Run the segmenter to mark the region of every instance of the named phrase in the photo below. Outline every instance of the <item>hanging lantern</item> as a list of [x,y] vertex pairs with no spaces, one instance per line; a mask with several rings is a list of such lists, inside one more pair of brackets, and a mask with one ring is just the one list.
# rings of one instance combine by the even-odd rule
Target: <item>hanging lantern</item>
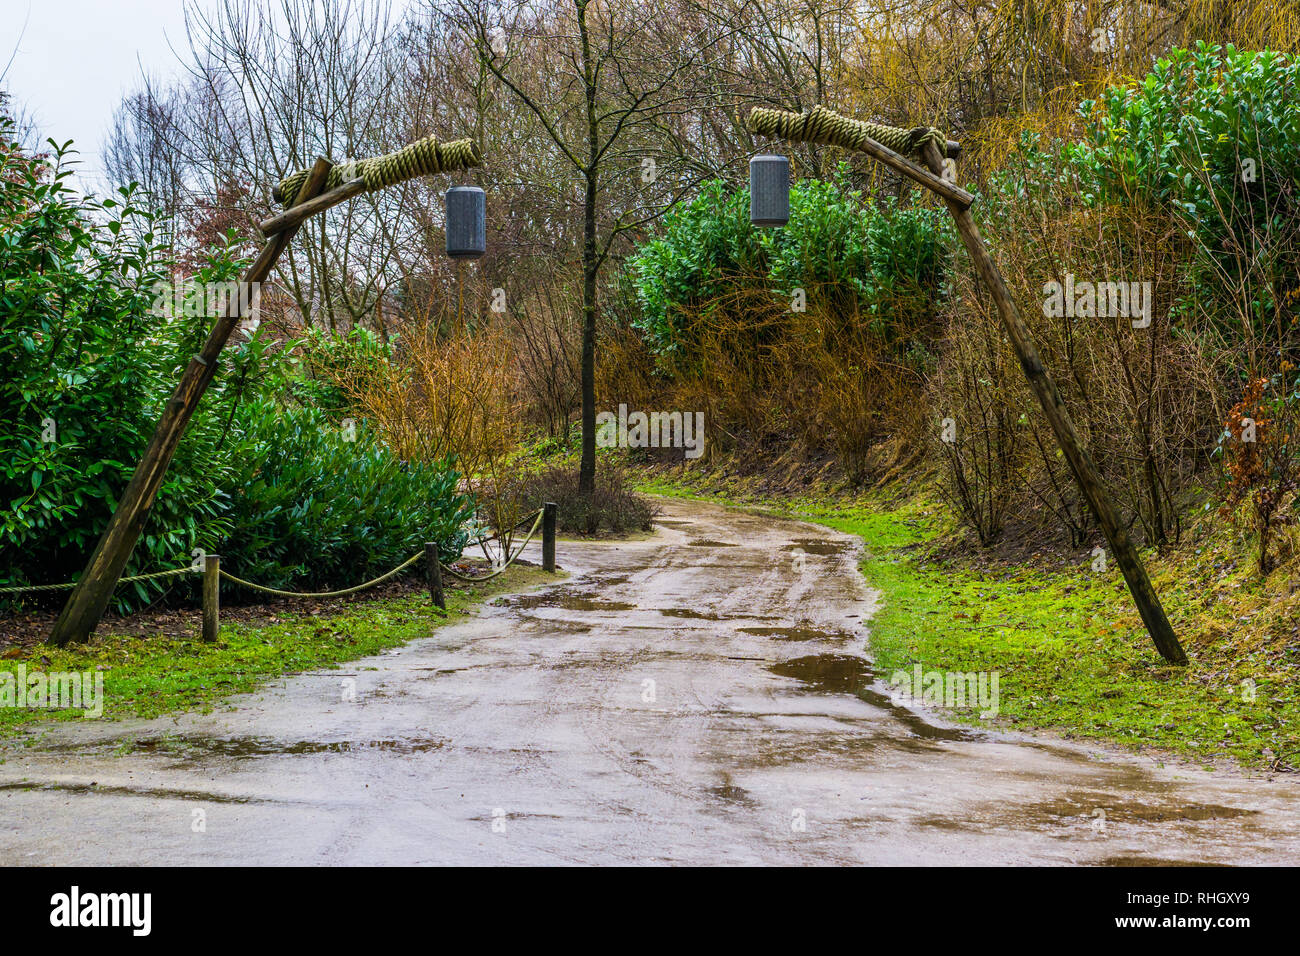
[[482,257],[486,251],[486,207],[484,190],[475,186],[455,186],[448,189],[445,195],[446,231],[446,254],[454,259],[472,259]]
[[784,226],[789,220],[790,165],[787,157],[768,154],[755,156],[750,161],[750,188],[751,224],[758,226]]

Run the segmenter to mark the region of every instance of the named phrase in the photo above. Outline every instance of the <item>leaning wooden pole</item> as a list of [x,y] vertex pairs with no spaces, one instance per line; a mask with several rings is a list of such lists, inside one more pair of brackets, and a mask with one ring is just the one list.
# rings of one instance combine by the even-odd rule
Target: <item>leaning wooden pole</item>
[[[1186,654],[1173,630],[1136,549],[1070,417],[1052,377],[1044,365],[1035,342],[981,236],[969,210],[971,202],[946,190],[935,189],[945,201],[978,274],[994,299],[1008,337],[1026,377],[1050,423],[1077,482],[1100,525],[1155,646],[1166,662],[1187,664]],[[832,117],[831,124],[850,131],[857,149],[868,143],[875,148],[862,150],[878,157],[882,152],[891,154],[890,166],[933,190],[933,180],[943,176],[944,161],[934,137],[924,138],[916,144],[929,170],[924,170],[863,134],[864,125],[817,108],[821,115]],[[774,115],[788,132],[792,127],[791,115],[768,110],[760,112],[768,122],[756,124],[751,113],[751,127],[757,132],[772,132],[775,128],[770,121]],[[841,145],[831,135],[815,136],[815,141]],[[834,130],[830,123],[821,124],[822,131]]]
[[[177,388],[163,410],[158,425],[108,525],[54,627],[48,642],[59,646],[87,640],[102,617],[144,527],[173,456],[200,399],[215,376],[221,351],[243,316],[238,308],[232,315],[218,317],[202,350],[190,361]],[[320,157],[310,169],[295,172],[276,187],[272,197],[289,208],[260,224],[267,241],[242,281],[253,290],[265,279],[305,219],[361,193],[381,189],[416,177],[476,166],[480,164],[480,148],[470,139],[442,142],[431,136],[387,155],[358,160],[337,166]],[[241,304],[251,297],[239,296]]]
[[[230,315],[218,317],[201,351],[190,360],[173,395],[164,407],[155,431],[109,523],[51,633],[49,642],[59,646],[87,640],[103,615],[146,522],[171,461],[199,401],[215,375],[221,351],[243,316],[238,308]],[[242,280],[252,289],[266,278],[297,229],[293,227],[270,238]],[[324,185],[332,164],[319,157],[297,195],[297,203],[314,197]],[[238,296],[241,303],[251,296]]]

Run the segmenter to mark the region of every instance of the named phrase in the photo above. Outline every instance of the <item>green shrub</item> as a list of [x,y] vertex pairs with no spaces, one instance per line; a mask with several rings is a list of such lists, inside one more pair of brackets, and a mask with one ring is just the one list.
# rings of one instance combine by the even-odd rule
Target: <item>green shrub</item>
[[749,282],[766,270],[762,247],[748,221],[748,191],[729,191],[726,183],[718,179],[703,184],[696,199],[675,209],[664,218],[659,236],[642,245],[630,259],[627,268],[642,312],[634,324],[657,354],[670,356],[683,346],[682,312],[721,297],[734,283]]
[[1300,58],[1272,51],[1241,51],[1200,43],[1195,50],[1175,49],[1144,78],[1107,89],[1096,101],[1084,101],[1079,109],[1087,122],[1087,140],[1073,150],[1074,167],[1081,172],[1086,200],[1101,201],[1143,197],[1171,212],[1191,245],[1196,299],[1186,304],[1209,316],[1231,340],[1246,332],[1239,323],[1253,323],[1253,333],[1276,342],[1300,315],[1300,109]]
[[372,330],[357,325],[344,334],[335,334],[323,329],[309,329],[298,344],[305,374],[293,384],[295,395],[305,404],[311,404],[327,412],[337,422],[354,410],[352,401],[338,383],[343,377],[353,380],[359,388],[365,386],[360,377],[368,369],[378,369],[381,363],[393,355],[392,342],[386,343]]
[[[153,308],[160,287],[171,282],[170,263],[154,232],[154,217],[137,204],[137,191],[125,187],[104,201],[80,197],[68,185],[67,149],[56,147],[50,158],[28,156],[8,140],[11,124],[0,118],[0,405],[0,498],[5,504],[0,522],[0,585],[62,582],[79,574],[152,432],[160,407],[204,330],[196,319],[156,314]],[[220,406],[220,385],[206,415],[198,418],[158,496],[154,511],[126,574],[170,568],[189,562],[191,550],[221,532],[221,491],[229,462],[212,447],[218,433],[212,413]],[[144,584],[118,591],[119,607],[143,600],[152,593]],[[227,262],[213,267],[203,278],[222,279],[232,266]]]
[[[56,146],[50,158],[29,156],[10,141],[12,124],[0,115],[0,499],[0,586],[66,582],[79,576],[184,369],[209,332],[212,318],[189,297],[179,309],[162,307],[180,273],[132,186],[104,200],[82,197],[69,186],[68,149]],[[345,587],[392,568],[430,540],[439,541],[445,560],[459,556],[470,508],[450,464],[404,464],[361,425],[353,440],[336,423],[340,397],[318,382],[303,379],[287,359],[299,343],[282,348],[265,334],[236,334],[226,347],[219,370],[182,439],[125,575],[173,569],[189,563],[195,550],[221,554],[228,569],[259,584],[301,590]],[[114,608],[131,611],[166,593],[195,598],[197,580],[173,577],[118,588]],[[339,342],[312,340],[317,360],[360,362],[381,347],[360,333]],[[234,280],[244,265],[233,256],[234,236],[191,278],[196,285]],[[59,601],[67,592],[45,592],[33,600]],[[296,387],[301,399],[321,401],[324,409],[290,398]]]
[[1135,189],[1178,207],[1203,230],[1222,227],[1220,209],[1255,223],[1280,213],[1268,206],[1268,197],[1293,196],[1300,172],[1296,157],[1300,142],[1300,59],[1272,51],[1253,52],[1200,44],[1195,50],[1175,49],[1144,78],[1106,89],[1096,101],[1083,101],[1079,110],[1087,120],[1087,139],[1077,157],[1096,165],[1099,186],[1113,194],[1131,195]]
[[799,287],[810,297],[821,296],[841,316],[866,315],[872,331],[887,342],[905,344],[929,318],[941,278],[949,227],[941,211],[916,207],[900,209],[864,197],[849,187],[847,167],[842,167],[834,181],[804,180],[791,185],[789,224],[781,229],[757,229],[748,222],[749,189],[733,188],[723,181],[706,182],[695,200],[668,213],[659,236],[641,246],[629,261],[628,270],[642,312],[635,325],[658,355],[670,355],[691,345],[688,318],[707,313],[740,290],[762,288],[787,299]]
[[401,461],[385,448],[364,421],[352,429],[336,426],[322,410],[310,407],[283,408],[269,398],[243,405],[239,414],[242,445],[257,450],[237,465],[229,513],[230,530],[219,545],[223,567],[254,583],[288,590],[324,590],[359,583],[393,568],[432,540],[439,543],[444,561],[458,557],[465,541],[462,526],[472,514],[469,497],[458,492],[459,475],[448,462],[428,464]]

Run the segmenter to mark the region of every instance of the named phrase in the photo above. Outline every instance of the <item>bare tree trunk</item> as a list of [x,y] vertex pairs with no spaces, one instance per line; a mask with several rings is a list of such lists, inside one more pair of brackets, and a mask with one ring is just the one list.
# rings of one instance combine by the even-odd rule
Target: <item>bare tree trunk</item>
[[593,177],[588,183],[588,197],[585,220],[585,234],[583,254],[583,322],[581,368],[582,416],[582,451],[579,480],[579,491],[585,493],[593,492],[595,485],[595,441],[596,423],[594,370],[597,315],[597,277],[599,265],[596,253],[596,230],[594,201],[595,183]]
[[598,269],[596,208],[600,151],[596,98],[597,89],[592,67],[586,20],[586,1],[578,0],[575,5],[581,41],[585,79],[586,109],[589,154],[585,178],[584,236],[582,260],[583,264],[583,332],[581,365],[582,421],[582,449],[579,479],[579,493],[591,494],[595,487],[595,432],[596,424],[594,371],[597,306],[596,300]]

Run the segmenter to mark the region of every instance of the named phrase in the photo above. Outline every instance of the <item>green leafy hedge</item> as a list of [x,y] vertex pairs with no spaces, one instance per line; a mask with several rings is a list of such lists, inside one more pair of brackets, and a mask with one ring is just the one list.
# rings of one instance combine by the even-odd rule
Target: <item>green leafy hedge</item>
[[[160,292],[171,298],[177,269],[171,250],[155,232],[155,221],[134,188],[123,188],[104,201],[81,196],[69,184],[68,149],[53,144],[50,156],[31,156],[11,141],[12,124],[0,114],[0,503],[0,586],[59,583],[77,578],[108,520],[182,371],[207,334],[212,320],[202,309],[160,307]],[[305,379],[288,359],[298,343],[282,346],[260,333],[237,333],[179,448],[125,574],[173,569],[191,562],[194,549],[219,553],[235,574],[289,590],[347,586],[388,570],[430,539],[442,543],[445,557],[458,556],[469,508],[450,462],[408,466],[379,444],[362,424],[354,439],[310,401],[320,397],[335,415],[337,395]],[[174,577],[119,587],[114,600],[119,610],[133,609],[169,591],[176,598],[194,597],[195,579]],[[242,266],[227,249],[214,250],[210,263],[191,279],[199,283],[232,281]],[[66,592],[0,600],[7,604],[60,600]],[[344,352],[367,352],[368,343],[352,342]]]
[[1263,222],[1286,213],[1273,203],[1295,197],[1300,170],[1300,59],[1272,51],[1252,52],[1201,44],[1195,50],[1175,49],[1142,79],[1106,89],[1097,100],[1082,102],[1080,112],[1087,120],[1087,137],[1076,158],[1094,167],[1099,187],[1115,197],[1137,191],[1175,206],[1202,230],[1223,227],[1221,210],[1243,221]]
[[950,226],[940,210],[915,207],[901,208],[866,198],[849,187],[847,167],[841,167],[835,181],[804,180],[791,185],[789,224],[781,229],[752,228],[748,219],[749,191],[719,180],[705,183],[696,199],[666,215],[659,236],[643,244],[629,260],[627,272],[642,311],[635,325],[658,354],[672,354],[688,344],[689,318],[740,289],[767,288],[775,295],[789,297],[797,287],[824,299],[841,312],[866,315],[873,329],[889,341],[903,342],[928,315],[942,275]]
[[[153,232],[153,220],[130,188],[101,201],[79,197],[69,186],[64,150],[56,149],[50,160],[25,156],[16,146],[0,146],[0,423],[0,499],[5,504],[0,522],[0,584],[64,582],[79,573],[149,437],[160,405],[188,356],[194,330],[152,311],[159,287],[171,281],[166,251]],[[177,566],[202,539],[220,532],[221,491],[228,474],[226,457],[205,455],[205,468],[193,468],[196,448],[214,440],[211,415],[201,418],[159,494],[153,517],[127,573]]]
[[465,538],[461,528],[473,513],[469,497],[458,492],[459,475],[448,462],[426,464],[396,460],[364,422],[340,428],[322,411],[313,407],[281,408],[274,399],[262,398],[241,408],[241,444],[255,451],[236,466],[229,516],[232,527],[219,545],[223,568],[256,583],[284,589],[325,589],[338,584],[351,585],[395,567],[432,540],[441,543],[444,559],[458,557]]
[[1080,172],[1086,201],[1110,201],[1142,197],[1171,211],[1191,243],[1197,291],[1205,303],[1222,301],[1222,311],[1240,321],[1243,310],[1263,328],[1286,328],[1288,318],[1300,318],[1300,58],[1272,51],[1244,51],[1200,43],[1194,50],[1175,49],[1144,77],[1106,90],[1098,99],[1080,104],[1086,123],[1086,140],[1071,150],[1072,164]]

